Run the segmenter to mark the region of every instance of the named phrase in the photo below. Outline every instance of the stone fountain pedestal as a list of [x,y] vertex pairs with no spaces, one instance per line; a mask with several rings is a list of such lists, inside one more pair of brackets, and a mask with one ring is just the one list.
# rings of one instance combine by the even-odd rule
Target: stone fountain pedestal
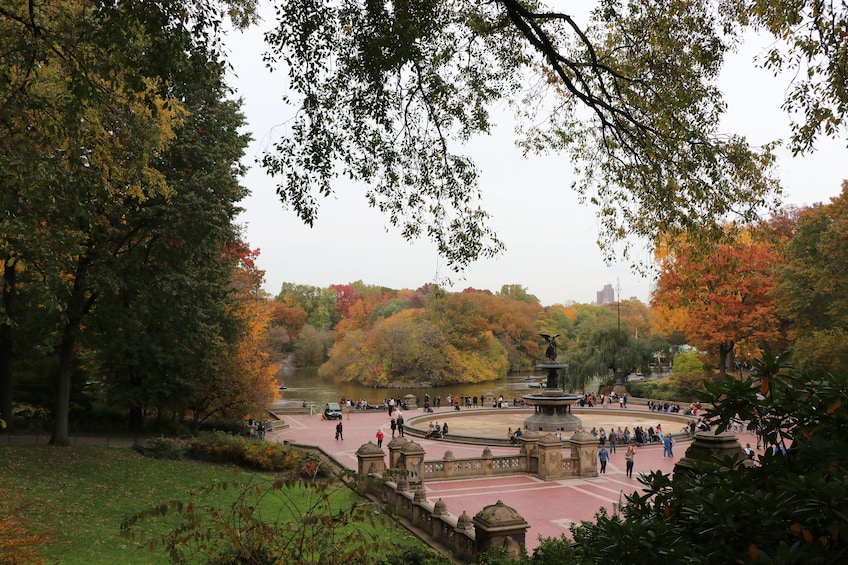
[[534,414],[525,420],[524,425],[525,430],[532,431],[573,431],[582,427],[582,421],[572,413],[571,408],[574,403],[580,399],[581,395],[564,393],[562,389],[558,388],[558,371],[568,365],[555,363],[543,363],[536,366],[536,368],[546,370],[548,374],[545,392],[527,394],[522,397],[533,406],[535,410]]

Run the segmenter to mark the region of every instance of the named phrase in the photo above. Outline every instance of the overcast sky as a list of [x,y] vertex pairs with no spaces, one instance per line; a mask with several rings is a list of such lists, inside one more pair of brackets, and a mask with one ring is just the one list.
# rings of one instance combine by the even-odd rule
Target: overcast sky
[[[570,187],[572,166],[566,156],[524,159],[514,144],[513,123],[505,121],[490,137],[473,141],[466,152],[478,161],[484,208],[493,216],[491,224],[507,248],[500,257],[475,263],[461,276],[449,271],[429,241],[406,242],[379,212],[368,207],[362,186],[339,183],[336,195],[323,201],[313,229],[303,225],[294,213],[283,208],[275,192],[275,183],[255,161],[273,141],[295,110],[282,104],[286,72],[269,72],[262,61],[264,32],[274,26],[271,17],[245,34],[232,33],[228,41],[234,72],[230,82],[244,102],[243,108],[253,140],[244,158],[249,171],[243,181],[252,194],[242,204],[246,211],[237,219],[245,228],[244,237],[250,246],[261,250],[257,265],[266,272],[265,290],[275,296],[284,282],[324,287],[357,281],[394,288],[416,288],[434,281],[455,292],[468,287],[497,291],[505,284],[521,284],[544,305],[572,302],[591,303],[605,284],[620,286],[620,297],[649,301],[652,281],[631,272],[626,263],[606,265],[596,243],[600,229],[593,209],[579,204]],[[721,81],[730,105],[724,131],[745,134],[756,144],[788,136],[788,119],[779,108],[789,80],[773,78],[750,63],[758,48],[749,48],[732,59]],[[793,159],[788,152],[781,153],[778,169],[789,203],[804,205],[821,202],[839,194],[842,180],[847,178],[845,141],[825,140],[813,156]],[[642,257],[649,256],[643,246],[634,250]]]

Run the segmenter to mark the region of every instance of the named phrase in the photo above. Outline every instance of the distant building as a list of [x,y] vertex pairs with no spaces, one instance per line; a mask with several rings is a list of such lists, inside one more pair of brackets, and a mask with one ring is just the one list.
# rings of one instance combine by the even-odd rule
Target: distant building
[[615,302],[615,292],[611,284],[606,284],[601,291],[596,292],[597,296],[596,305],[603,305],[610,304]]

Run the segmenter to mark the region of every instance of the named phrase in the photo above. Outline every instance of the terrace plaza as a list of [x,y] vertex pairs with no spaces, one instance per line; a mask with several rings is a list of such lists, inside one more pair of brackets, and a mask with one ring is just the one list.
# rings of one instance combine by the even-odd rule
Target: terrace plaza
[[[500,500],[517,511],[530,525],[526,539],[528,551],[537,546],[539,537],[558,537],[567,532],[570,523],[593,519],[595,513],[602,507],[612,514],[625,495],[642,488],[636,476],[655,470],[671,473],[676,462],[683,457],[690,442],[676,439],[672,458],[663,458],[662,444],[654,443],[637,448],[633,478],[625,477],[625,447],[618,446],[617,453],[611,453],[606,474],[588,478],[544,481],[528,474],[424,482],[427,500],[434,502],[440,499],[446,504],[448,513],[458,516],[464,511],[471,516]],[[495,456],[517,453],[518,448],[506,445],[507,429],[521,427],[532,410],[518,408],[454,410],[442,407],[429,414],[420,409],[402,412],[406,422],[425,433],[430,421],[449,422],[450,435],[476,436],[478,444],[428,439],[407,432],[405,437],[421,445],[426,453],[425,460],[441,459],[446,451],[451,451],[456,458],[478,457],[487,445]],[[342,419],[344,440],[334,440],[336,421],[325,421],[317,410],[314,415],[287,415],[283,417],[289,427],[270,432],[265,440],[317,446],[333,456],[338,462],[355,471],[357,467],[356,450],[369,441],[376,443],[375,434],[381,429],[385,436],[383,448],[388,456],[386,445],[392,438],[388,414],[383,411],[346,410]],[[582,419],[584,432],[595,428],[629,427],[631,431],[637,426],[649,427],[661,422],[664,433],[679,433],[685,422],[666,420],[664,414],[648,411],[646,406],[631,403],[628,409],[595,407],[574,411]],[[756,448],[756,438],[747,432],[740,432],[739,440],[743,447],[747,442]],[[572,432],[563,432],[563,439],[569,438]]]

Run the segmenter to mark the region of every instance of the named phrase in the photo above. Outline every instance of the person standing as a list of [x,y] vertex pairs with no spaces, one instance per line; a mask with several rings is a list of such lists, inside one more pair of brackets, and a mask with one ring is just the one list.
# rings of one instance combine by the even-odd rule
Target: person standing
[[336,440],[343,440],[343,425],[341,421],[339,421],[336,426],[335,437]]
[[397,423],[395,418],[391,418],[390,423],[391,435],[393,439],[395,438],[395,434],[397,429]]
[[398,413],[397,422],[397,429],[399,436],[400,437],[404,437],[404,421],[405,421],[403,417],[400,413]]
[[381,429],[378,429],[376,436],[377,442],[377,446],[381,448],[384,437],[384,435]]
[[616,447],[618,439],[617,433],[616,433],[615,429],[611,427],[608,437],[609,444],[610,448],[610,453],[612,454],[616,453]]
[[607,462],[609,458],[609,453],[605,447],[602,444],[598,454],[598,459],[600,463],[600,473],[605,475]]
[[632,474],[634,465],[635,453],[635,448],[631,445],[629,445],[625,454],[626,464],[626,476],[632,478]]
[[663,458],[667,457],[672,459],[673,455],[672,449],[673,445],[673,441],[670,434],[664,437],[663,442],[664,447]]

